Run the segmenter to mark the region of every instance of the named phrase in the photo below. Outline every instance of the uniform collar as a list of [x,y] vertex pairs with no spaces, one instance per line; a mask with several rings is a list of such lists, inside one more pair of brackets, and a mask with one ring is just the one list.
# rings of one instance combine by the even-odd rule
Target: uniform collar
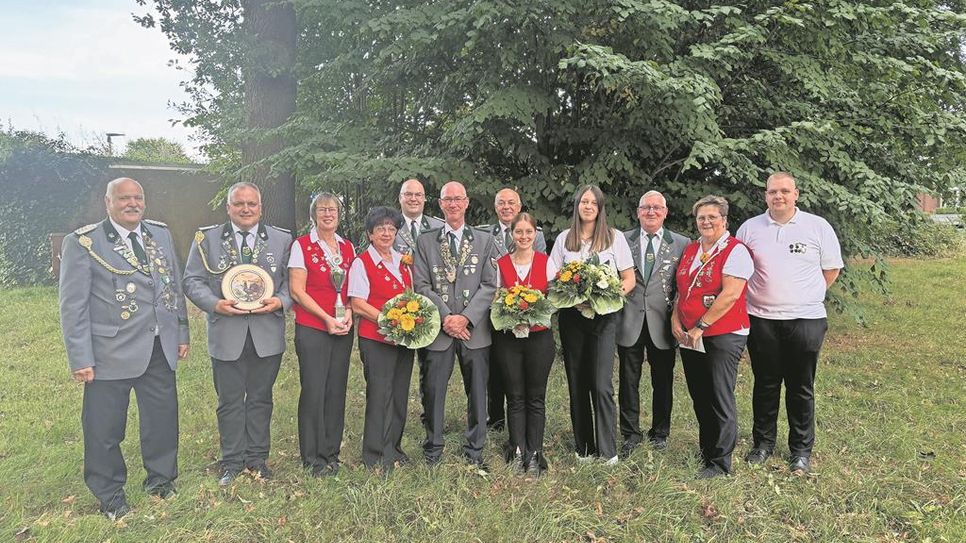
[[135,232],[140,237],[144,237],[147,233],[141,222],[134,230],[128,230],[120,225],[110,217],[108,217],[108,222],[106,225],[107,236],[110,241],[116,241],[118,238],[126,240],[131,232]]
[[[665,236],[665,230],[662,226],[655,234],[658,239],[664,240]],[[647,239],[648,234],[643,228],[639,228],[641,239]]]

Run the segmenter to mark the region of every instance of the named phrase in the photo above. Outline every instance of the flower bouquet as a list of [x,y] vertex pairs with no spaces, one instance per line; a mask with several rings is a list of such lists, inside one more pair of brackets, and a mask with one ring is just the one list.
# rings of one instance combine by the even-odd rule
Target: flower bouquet
[[427,346],[435,340],[441,328],[441,321],[438,309],[429,299],[408,289],[406,291],[390,299],[382,308],[377,320],[379,331],[389,342],[412,349],[419,349]]
[[512,331],[516,338],[528,338],[531,326],[541,326],[549,328],[554,307],[540,291],[524,285],[516,285],[511,287],[498,289],[494,300],[491,306],[490,319],[496,331]]
[[549,283],[547,297],[554,306],[561,309],[576,306],[584,318],[592,318],[596,315],[604,315],[619,311],[624,306],[624,298],[619,277],[610,266],[600,264],[598,257],[595,253],[585,261],[572,261],[563,266]]

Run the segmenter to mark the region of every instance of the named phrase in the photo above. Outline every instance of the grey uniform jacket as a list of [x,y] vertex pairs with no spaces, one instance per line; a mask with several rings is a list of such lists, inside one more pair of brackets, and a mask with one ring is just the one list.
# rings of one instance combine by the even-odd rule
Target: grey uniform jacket
[[[477,228],[486,232],[493,236],[494,240],[499,256],[503,256],[509,252],[505,242],[504,236],[501,234],[502,226],[499,222],[491,225],[482,225]],[[546,241],[543,231],[538,227],[532,248],[536,251],[546,253]]]
[[[415,254],[416,244],[411,235],[409,228],[409,220],[404,216],[404,224],[397,232],[393,245],[394,249],[403,254]],[[423,214],[420,224],[420,233],[424,233],[430,230],[443,227],[445,223],[441,219]]]
[[146,370],[152,354],[155,336],[159,334],[165,358],[173,371],[177,366],[179,344],[189,344],[188,322],[184,297],[182,293],[180,269],[171,234],[163,223],[142,220],[140,230],[148,265],[142,266],[108,219],[99,223],[80,228],[65,238],[63,244],[59,289],[61,323],[70,371],[93,366],[96,380],[113,380],[139,377]]
[[224,224],[202,228],[196,234],[188,256],[184,277],[184,293],[190,300],[207,314],[208,351],[211,357],[225,361],[237,360],[240,356],[248,333],[250,332],[258,356],[263,357],[279,354],[285,351],[285,312],[292,304],[287,281],[288,277],[287,268],[292,240],[290,232],[281,228],[259,224],[251,262],[269,273],[274,283],[274,296],[281,300],[283,309],[267,314],[236,316],[221,315],[214,311],[216,303],[223,298],[221,284],[224,272],[240,262],[240,255],[230,221]]
[[[463,235],[458,253],[466,253],[465,261],[455,269],[455,281],[450,283],[447,276],[447,265],[443,262],[442,248],[448,241],[443,228],[422,233],[417,240],[414,262],[414,290],[432,300],[438,307],[442,319],[451,314],[463,314],[471,323],[471,339],[464,342],[465,346],[472,349],[488,347],[491,343],[489,311],[498,283],[498,273],[496,267],[497,253],[492,236],[468,226],[463,231]],[[442,351],[449,348],[454,339],[440,329],[439,335],[427,348],[433,351]]]
[[639,227],[624,232],[634,258],[636,283],[634,288],[627,296],[627,300],[620,314],[617,337],[618,346],[631,347],[639,340],[645,317],[653,344],[661,349],[669,349],[675,346],[670,330],[670,316],[676,291],[675,275],[683,250],[691,242],[687,238],[665,228],[660,249],[655,256],[655,262],[649,278],[643,278],[644,263],[640,248],[641,229]]

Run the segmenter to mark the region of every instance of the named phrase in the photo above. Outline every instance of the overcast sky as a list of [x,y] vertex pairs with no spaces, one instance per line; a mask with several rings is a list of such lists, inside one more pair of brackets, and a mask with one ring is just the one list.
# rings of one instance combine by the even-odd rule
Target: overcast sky
[[[131,13],[143,14],[146,9],[137,5],[134,0],[0,0],[0,122],[5,130],[11,122],[15,129],[39,130],[51,135],[64,131],[70,141],[81,147],[104,140],[107,132],[125,133],[126,137],[114,139],[115,152],[122,152],[126,141],[141,137],[163,137],[181,142],[192,155],[197,157],[197,143],[190,140],[194,132],[171,122],[183,118],[169,103],[187,100],[178,83],[188,76],[167,64],[177,56],[168,48],[167,40],[158,29],[143,29],[132,20]],[[186,66],[186,58],[179,61]]]

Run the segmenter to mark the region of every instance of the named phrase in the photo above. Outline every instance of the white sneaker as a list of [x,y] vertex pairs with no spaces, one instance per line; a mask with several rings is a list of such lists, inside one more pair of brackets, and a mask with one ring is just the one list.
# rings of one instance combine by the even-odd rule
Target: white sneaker
[[603,463],[608,466],[612,466],[617,465],[619,461],[619,457],[615,455],[609,459],[608,459]]
[[576,458],[579,463],[587,463],[591,462],[596,458],[592,455],[589,455],[583,456],[577,453],[575,453]]

